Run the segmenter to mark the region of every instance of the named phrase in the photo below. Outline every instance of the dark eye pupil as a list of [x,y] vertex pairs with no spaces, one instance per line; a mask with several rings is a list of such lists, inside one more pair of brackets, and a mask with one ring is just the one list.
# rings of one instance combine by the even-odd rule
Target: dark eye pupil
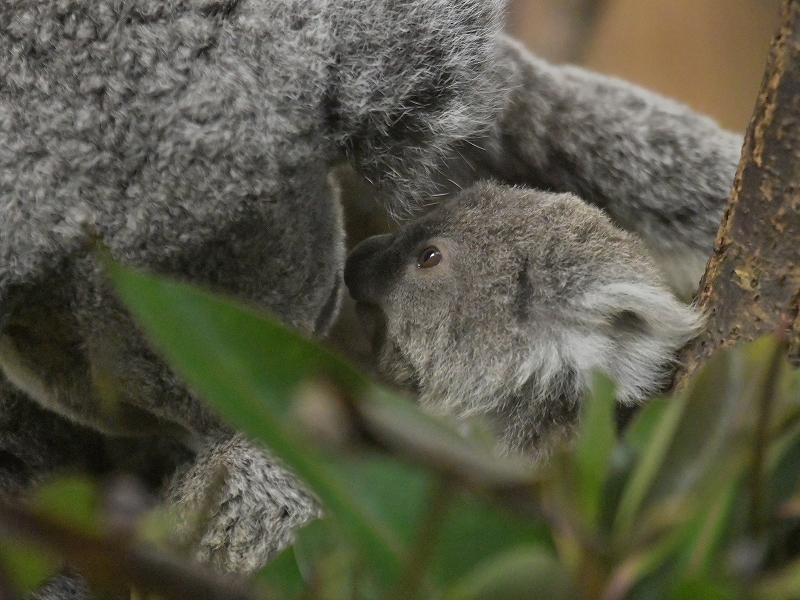
[[419,256],[417,264],[421,268],[431,268],[441,263],[442,255],[439,249],[433,246],[431,246],[424,249]]

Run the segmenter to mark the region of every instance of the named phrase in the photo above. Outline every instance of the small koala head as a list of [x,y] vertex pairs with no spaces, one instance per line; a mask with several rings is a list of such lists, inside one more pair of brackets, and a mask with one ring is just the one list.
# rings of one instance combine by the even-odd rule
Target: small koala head
[[616,380],[618,401],[631,405],[662,389],[673,368],[675,352],[696,334],[702,318],[696,311],[673,298],[650,261],[642,244],[633,236],[616,228],[602,212],[574,196],[480,183],[394,234],[368,238],[353,250],[346,263],[345,280],[352,296],[364,309],[380,317],[373,341],[379,370],[388,377],[417,391],[423,405],[458,418],[481,414],[495,428],[505,450],[536,451],[547,438],[564,433],[575,420],[579,404],[591,385],[594,369],[604,372]]

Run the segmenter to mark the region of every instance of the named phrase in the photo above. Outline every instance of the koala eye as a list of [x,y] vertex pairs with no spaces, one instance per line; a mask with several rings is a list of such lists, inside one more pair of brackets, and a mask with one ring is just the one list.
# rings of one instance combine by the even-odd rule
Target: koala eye
[[417,266],[420,268],[430,268],[439,264],[442,259],[442,254],[440,250],[434,246],[427,246],[420,254],[417,261]]

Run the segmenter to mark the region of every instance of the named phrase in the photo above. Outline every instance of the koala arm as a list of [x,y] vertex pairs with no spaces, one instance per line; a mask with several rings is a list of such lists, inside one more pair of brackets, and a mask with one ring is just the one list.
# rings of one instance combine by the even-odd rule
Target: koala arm
[[620,80],[569,66],[554,66],[532,55],[515,42],[505,37],[500,52],[510,91],[507,103],[489,137],[458,148],[465,161],[460,179],[479,176],[561,192],[570,192],[603,209],[618,225],[641,236],[673,289],[685,298],[691,296],[707,262],[726,203],[739,159],[742,137],[721,129],[717,124],[682,105]]

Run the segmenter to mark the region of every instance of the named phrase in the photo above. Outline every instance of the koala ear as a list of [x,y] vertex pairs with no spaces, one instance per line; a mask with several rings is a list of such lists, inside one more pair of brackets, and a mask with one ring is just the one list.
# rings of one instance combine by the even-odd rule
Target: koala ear
[[673,368],[677,351],[698,334],[703,324],[703,317],[695,308],[681,303],[665,288],[645,282],[615,282],[598,286],[586,293],[579,301],[580,312],[588,319],[584,327],[569,344],[573,359],[582,373],[587,374],[594,369],[599,369],[616,379],[618,399],[625,403],[637,402],[658,391],[662,388]]

